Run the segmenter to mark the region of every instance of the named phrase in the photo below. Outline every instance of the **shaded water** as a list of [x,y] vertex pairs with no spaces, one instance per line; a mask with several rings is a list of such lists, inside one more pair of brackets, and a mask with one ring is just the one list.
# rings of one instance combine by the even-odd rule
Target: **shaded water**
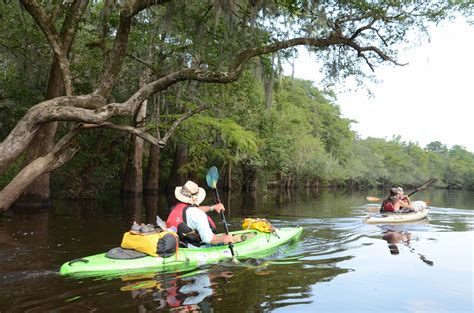
[[225,198],[227,217],[231,229],[239,229],[243,217],[266,217],[277,227],[304,226],[304,231],[300,240],[282,248],[276,253],[264,259],[248,260],[237,265],[227,262],[183,272],[170,274],[151,273],[138,276],[126,275],[116,278],[68,278],[57,275],[60,265],[68,260],[102,252],[119,245],[123,233],[137,217],[145,222],[152,222],[157,212],[164,220],[168,212],[166,200],[147,198],[147,208],[140,211],[139,204],[133,201],[110,200],[72,203],[56,201],[54,209],[36,214],[21,214],[10,212],[0,219],[0,312],[154,312],[158,311],[247,312],[264,311],[297,312],[473,312],[474,192],[423,191],[417,194],[413,199],[430,199],[432,208],[428,220],[415,223],[396,225],[366,225],[362,221],[374,206],[367,203],[365,196],[383,196],[377,190],[351,193],[337,191],[321,190],[297,194],[259,195],[251,196],[233,195]]

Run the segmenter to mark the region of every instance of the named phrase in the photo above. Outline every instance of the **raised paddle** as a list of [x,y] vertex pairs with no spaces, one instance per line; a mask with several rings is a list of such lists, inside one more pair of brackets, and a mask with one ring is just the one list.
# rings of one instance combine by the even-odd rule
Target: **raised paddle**
[[[433,184],[438,180],[434,178],[427,181],[421,185],[413,191],[407,195],[408,197],[412,195],[421,190],[425,189]],[[383,200],[381,198],[368,196],[366,199],[371,202]]]
[[[214,166],[212,166],[208,171],[207,175],[206,176],[206,180],[209,187],[213,190],[215,197],[217,203],[221,203],[217,187],[217,183],[219,176],[218,169]],[[229,231],[227,222],[226,221],[225,216],[223,211],[220,211],[220,215],[224,226],[226,235],[229,235]],[[233,248],[233,244],[231,243],[230,242],[228,246],[231,252],[232,258],[234,262],[238,262],[237,261]]]
[[434,178],[429,180],[428,180],[415,190],[407,195],[408,197],[412,195],[421,190],[425,189],[433,184],[438,180]]

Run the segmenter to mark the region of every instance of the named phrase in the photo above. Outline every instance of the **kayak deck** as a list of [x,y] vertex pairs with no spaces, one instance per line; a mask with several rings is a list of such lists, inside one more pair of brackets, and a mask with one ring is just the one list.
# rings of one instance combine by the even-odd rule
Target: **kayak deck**
[[[113,259],[106,257],[106,253],[102,253],[70,261],[63,264],[60,269],[60,275],[71,275],[90,276],[114,274],[125,272],[133,272],[153,269],[162,272],[169,272],[196,267],[203,264],[213,263],[225,259],[230,259],[232,256],[230,250],[227,245],[223,246],[217,246],[201,248],[180,248],[176,254],[165,258],[161,257],[146,256],[135,259]],[[284,228],[278,229],[273,233],[265,233],[254,230],[244,230],[231,232],[232,235],[237,235],[242,238],[247,234],[251,235],[248,239],[234,244],[234,249],[235,255],[238,259],[254,257],[262,257],[265,253],[298,237],[302,233],[303,227],[297,227],[293,228]]]
[[399,223],[412,222],[422,220],[426,218],[430,209],[426,208],[416,212],[404,213],[382,213],[375,215],[366,217],[364,222],[369,224],[386,223]]

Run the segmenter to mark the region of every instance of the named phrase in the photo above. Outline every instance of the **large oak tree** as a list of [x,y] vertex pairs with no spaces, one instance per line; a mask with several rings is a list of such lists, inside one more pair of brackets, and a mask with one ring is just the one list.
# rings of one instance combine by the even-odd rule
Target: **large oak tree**
[[[4,173],[27,151],[26,164],[0,193],[0,211],[7,210],[30,185],[73,158],[81,146],[76,137],[82,132],[105,128],[126,132],[139,137],[158,147],[164,147],[180,122],[195,112],[190,110],[182,116],[159,138],[134,124],[115,123],[118,117],[136,117],[145,101],[154,95],[186,81],[226,84],[238,81],[246,67],[256,58],[271,54],[286,58],[294,47],[306,46],[321,60],[328,78],[336,79],[349,76],[364,77],[364,68],[374,70],[377,65],[386,62],[401,66],[397,59],[397,44],[406,40],[408,32],[415,29],[424,30],[430,22],[439,21],[460,10],[471,10],[472,6],[442,1],[369,1],[227,0],[178,1],[164,0],[107,0],[90,3],[86,0],[60,1],[20,0],[21,5],[42,33],[53,54],[45,99],[32,106],[19,120],[0,145],[0,176]],[[74,91],[78,82],[72,66],[80,60],[80,55],[70,58],[70,51],[80,44],[75,39],[81,32],[95,33],[95,40],[86,44],[89,48],[103,51],[104,62],[93,79],[94,85],[88,92],[79,94]],[[119,82],[124,79],[121,75],[127,57],[150,69],[152,79],[145,81],[121,100],[116,102],[113,92]],[[142,34],[149,37],[158,36],[158,40],[148,40],[149,48],[130,45],[131,38],[139,36],[143,25],[153,26],[156,31]],[[56,122],[68,122],[68,131],[55,140]],[[18,27],[18,22],[11,18],[9,28]],[[49,197],[47,189],[37,193],[42,197]],[[156,58],[141,58],[151,52]],[[205,106],[201,104],[196,111],[202,110]]]

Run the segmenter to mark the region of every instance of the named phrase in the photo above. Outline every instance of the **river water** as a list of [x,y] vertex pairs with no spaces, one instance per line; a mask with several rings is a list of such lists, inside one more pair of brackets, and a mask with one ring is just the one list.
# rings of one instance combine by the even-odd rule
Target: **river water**
[[237,264],[226,262],[172,274],[149,273],[141,275],[125,275],[113,278],[74,278],[58,276],[60,265],[69,260],[106,251],[119,245],[123,234],[135,219],[150,223],[157,212],[164,220],[168,213],[166,198],[148,198],[143,207],[138,201],[100,200],[77,202],[55,201],[52,209],[37,213],[23,213],[9,212],[0,219],[0,312],[274,312],[474,312],[473,268],[474,246],[474,192],[435,190],[419,192],[412,199],[429,200],[432,208],[426,221],[397,225],[367,225],[362,221],[376,206],[365,199],[367,195],[382,197],[383,193],[377,190],[352,192],[323,189],[287,194],[228,195],[224,197],[230,229],[239,229],[243,217],[268,218],[275,227],[303,226],[304,230],[300,240],[283,247],[277,252],[263,259],[253,259]]

